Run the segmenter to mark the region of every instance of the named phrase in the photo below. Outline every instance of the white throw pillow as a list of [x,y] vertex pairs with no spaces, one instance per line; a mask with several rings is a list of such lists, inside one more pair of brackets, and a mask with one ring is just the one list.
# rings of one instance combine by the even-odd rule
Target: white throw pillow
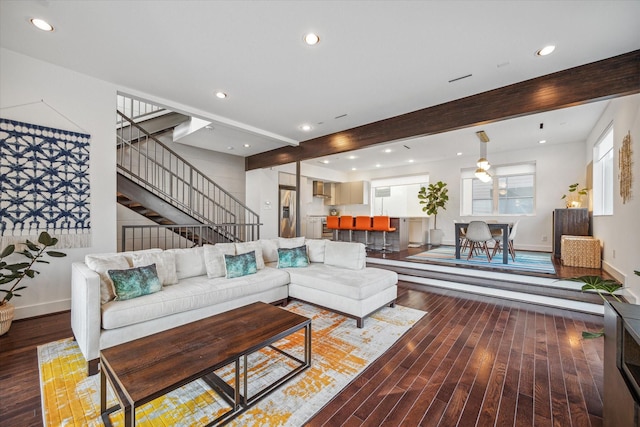
[[219,243],[215,245],[204,244],[204,255],[207,277],[210,278],[224,277],[226,273],[225,260],[224,255],[235,255],[236,247],[234,243]]
[[140,267],[155,264],[158,277],[163,286],[178,283],[178,279],[176,270],[175,255],[174,253],[165,251],[160,253],[136,253],[132,255],[133,267]]
[[265,263],[269,263],[278,262],[278,237],[273,239],[260,239],[260,243],[262,252],[263,259]]
[[278,237],[278,247],[281,248],[285,248],[290,249],[299,247],[304,245],[305,243],[305,238],[306,237],[302,236],[301,237],[289,238]]
[[366,259],[366,250],[364,244],[353,242],[341,242],[327,241],[325,247],[325,257],[324,264],[339,267],[356,270],[359,270],[365,267]]
[[324,263],[325,257],[325,247],[327,240],[313,239],[306,239],[305,244],[307,247],[307,251],[310,262]]
[[96,272],[100,277],[100,290],[101,304],[114,300],[116,296],[113,283],[107,272],[109,270],[121,270],[131,268],[126,258],[121,255],[87,255],[85,258],[85,263],[88,268]]
[[262,269],[266,266],[263,258],[261,242],[257,241],[250,241],[248,242],[235,242],[236,255],[239,255],[253,251],[255,251],[255,256],[257,269]]
[[170,249],[166,251],[175,255],[175,261],[176,271],[178,279],[199,276],[207,274],[204,259],[204,251],[203,247],[193,247],[195,248],[177,249]]

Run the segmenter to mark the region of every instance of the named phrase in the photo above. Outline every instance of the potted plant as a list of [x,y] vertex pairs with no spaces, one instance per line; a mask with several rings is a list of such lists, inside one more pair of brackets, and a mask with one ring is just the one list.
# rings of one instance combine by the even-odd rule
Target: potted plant
[[439,209],[446,210],[446,204],[449,199],[448,194],[447,184],[439,180],[437,183],[428,185],[428,187],[422,187],[418,193],[419,204],[424,205],[421,210],[434,217],[434,223],[433,228],[430,232],[430,236],[429,240],[430,244],[439,245],[442,243],[443,231],[437,228],[437,216]]
[[[605,294],[607,294],[619,302],[622,302],[615,293],[619,289],[622,287],[619,283],[614,280],[604,279],[598,276],[579,276],[581,277],[570,278],[566,280],[584,283],[580,290],[585,291],[596,291],[601,298],[606,301]],[[604,336],[604,330],[596,332],[583,331],[581,336],[585,339],[591,339]],[[635,273],[640,275],[640,273],[636,272]]]
[[[0,254],[0,292],[5,293],[0,302],[0,336],[8,331],[14,316],[14,307],[9,301],[15,296],[22,296],[16,292],[26,289],[26,285],[20,285],[24,277],[33,278],[40,273],[32,268],[35,263],[49,263],[49,261],[43,259],[45,254],[54,258],[65,257],[67,254],[56,251],[46,251],[46,248],[57,245],[58,239],[52,237],[46,232],[41,232],[38,238],[38,245],[28,240],[23,244],[27,247],[24,250],[16,252],[14,244],[8,245]],[[21,262],[7,263],[4,259],[14,254],[23,256],[25,260]]]
[[582,197],[588,195],[588,188],[584,187],[580,188],[578,182],[573,184],[569,185],[568,192],[570,194],[563,194],[562,199],[566,199],[566,208],[576,208],[582,206]]

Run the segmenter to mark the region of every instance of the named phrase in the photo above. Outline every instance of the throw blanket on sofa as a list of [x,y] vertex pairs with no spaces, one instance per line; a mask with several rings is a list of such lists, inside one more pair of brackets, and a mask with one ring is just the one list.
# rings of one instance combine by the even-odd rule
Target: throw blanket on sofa
[[47,231],[53,236],[59,239],[58,247],[90,247],[89,158],[90,135],[62,130],[5,119],[0,119],[0,207],[0,243],[4,246],[29,239],[35,241],[40,232]]

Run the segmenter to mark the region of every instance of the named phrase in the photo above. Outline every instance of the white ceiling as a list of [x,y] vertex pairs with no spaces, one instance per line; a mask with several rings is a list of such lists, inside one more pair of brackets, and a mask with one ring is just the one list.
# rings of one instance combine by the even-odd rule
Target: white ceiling
[[[214,132],[203,130],[181,142],[238,155],[247,156],[354,127],[627,52],[640,49],[640,1],[168,1],[47,1],[1,0],[0,5],[0,46],[117,84],[123,93],[149,94],[150,100],[214,122]],[[600,103],[484,126],[491,139],[490,152],[521,148],[540,139],[539,123],[544,121],[547,143],[582,141],[605,106]],[[409,161],[424,161],[479,150],[474,130],[469,129],[394,144],[394,152],[381,156],[379,146],[357,152],[358,159],[348,162],[347,155],[331,156],[331,167],[369,169],[379,162],[385,167]],[[31,17],[46,18],[56,29],[52,34],[39,31],[28,23]],[[303,35],[311,30],[319,34],[322,42],[312,47],[303,44]],[[557,45],[555,53],[539,58],[533,53],[548,43]],[[230,95],[222,101],[213,95],[220,90]],[[309,133],[299,129],[304,122],[314,126]],[[469,78],[449,83],[453,79],[470,74]],[[248,141],[251,148],[241,146]]]

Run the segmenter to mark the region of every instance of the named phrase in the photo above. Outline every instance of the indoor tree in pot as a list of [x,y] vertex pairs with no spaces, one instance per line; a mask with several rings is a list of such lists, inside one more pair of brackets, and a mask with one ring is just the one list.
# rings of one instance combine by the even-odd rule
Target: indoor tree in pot
[[[46,232],[41,232],[38,238],[38,245],[28,240],[23,244],[27,247],[20,251],[16,251],[15,245],[11,244],[4,248],[0,254],[0,292],[5,293],[0,302],[0,336],[8,331],[14,316],[14,307],[9,301],[15,296],[22,296],[16,292],[26,289],[26,285],[20,285],[24,277],[33,278],[40,273],[32,268],[35,263],[49,263],[49,261],[43,259],[45,254],[55,258],[65,257],[67,254],[56,251],[45,251],[49,247],[55,246],[58,242],[58,238],[53,238]],[[21,262],[7,263],[4,259],[14,254],[23,256],[25,260]]]
[[446,210],[446,204],[449,199],[448,194],[447,184],[439,180],[437,183],[428,185],[428,187],[422,187],[418,193],[419,204],[424,205],[421,210],[434,217],[434,223],[433,228],[430,232],[429,241],[430,244],[439,245],[442,243],[443,231],[437,228],[437,216],[439,209]]

